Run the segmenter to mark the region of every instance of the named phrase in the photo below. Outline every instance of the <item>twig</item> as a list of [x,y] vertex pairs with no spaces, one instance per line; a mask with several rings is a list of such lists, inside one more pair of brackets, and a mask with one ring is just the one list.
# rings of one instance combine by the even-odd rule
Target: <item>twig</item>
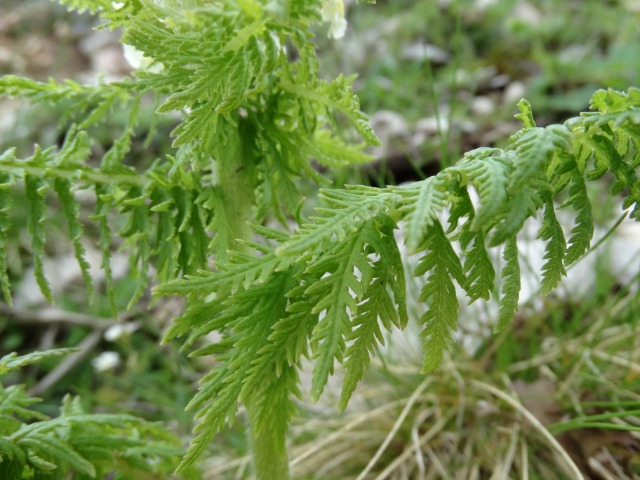
[[[63,324],[92,328],[92,332],[78,345],[79,351],[68,356],[33,387],[28,391],[32,395],[38,395],[47,390],[62,378],[88,355],[98,344],[105,330],[117,322],[110,319],[52,308],[34,311],[19,309],[0,304],[0,315],[17,323],[50,325]],[[126,320],[122,317],[119,322]]]
[[107,328],[115,323],[113,320],[105,318],[73,312],[69,312],[54,308],[50,308],[34,311],[29,310],[12,308],[4,304],[0,304],[0,315],[19,322],[33,324],[41,324],[64,323],[92,328]]
[[96,347],[103,335],[103,329],[95,329],[77,345],[78,351],[68,356],[49,373],[43,378],[33,387],[28,391],[29,395],[38,395],[45,391],[55,384],[80,362]]

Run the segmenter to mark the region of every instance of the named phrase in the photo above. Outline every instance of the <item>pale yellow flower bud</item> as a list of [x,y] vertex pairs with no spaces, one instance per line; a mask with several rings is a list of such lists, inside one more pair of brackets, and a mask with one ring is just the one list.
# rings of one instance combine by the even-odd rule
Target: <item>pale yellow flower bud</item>
[[324,20],[330,23],[330,28],[328,34],[330,38],[338,39],[343,37],[346,31],[347,23],[345,16],[344,4],[343,0],[323,0],[323,7],[322,11]]

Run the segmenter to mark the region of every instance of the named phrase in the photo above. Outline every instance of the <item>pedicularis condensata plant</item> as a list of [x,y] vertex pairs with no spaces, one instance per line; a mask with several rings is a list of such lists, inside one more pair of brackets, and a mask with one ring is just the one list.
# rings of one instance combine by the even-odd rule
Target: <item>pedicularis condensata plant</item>
[[[98,226],[108,293],[113,299],[109,259],[114,235],[129,246],[131,271],[139,283],[130,304],[136,303],[146,286],[150,265],[156,266],[156,295],[184,295],[189,304],[164,338],[186,337],[186,348],[198,345],[190,354],[216,358],[188,408],[196,412],[196,435],[180,468],[185,469],[200,456],[214,435],[234,420],[241,404],[246,407],[256,476],[261,479],[288,479],[286,436],[300,391],[299,370],[302,356],[313,362],[311,397],[318,400],[337,363],[345,370],[340,406],[344,409],[386,330],[407,326],[405,275],[394,231],[402,224],[406,247],[420,259],[412,275],[426,278],[420,299],[428,308],[419,321],[424,331],[424,374],[436,369],[451,346],[458,319],[457,283],[472,301],[496,297],[500,305],[496,331],[508,324],[517,307],[521,279],[516,236],[527,219],[544,210],[540,236],[546,243],[541,292],[550,293],[571,265],[588,251],[593,233],[592,208],[585,182],[612,174],[611,195],[621,195],[632,216],[638,219],[640,146],[640,91],[597,91],[592,98],[593,111],[545,128],[537,128],[527,102],[518,104],[523,128],[514,134],[505,148],[481,148],[469,152],[455,165],[422,182],[384,188],[361,186],[320,190],[316,217],[300,218],[300,179],[327,184],[316,165],[328,169],[370,161],[363,148],[380,144],[345,77],[326,82],[319,77],[312,27],[328,21],[331,37],[341,37],[346,26],[342,2],[334,0],[129,0],[117,3],[106,0],[66,0],[68,7],[100,13],[104,28],[122,28],[122,42],[144,54],[148,67],[121,81],[84,86],[72,81],[42,83],[12,76],[0,78],[0,94],[64,106],[66,137],[61,147],[37,147],[30,158],[17,158],[13,149],[0,154],[0,252],[5,254],[11,198],[9,190],[22,183],[26,193],[37,280],[44,295],[53,300],[43,269],[47,196],[56,195],[68,223],[69,234],[90,292],[91,281],[81,242],[85,236],[74,191],[87,188],[95,193],[96,209],[90,220]],[[180,116],[172,135],[173,148],[143,171],[125,165],[138,124],[141,103],[156,101],[156,114]],[[129,121],[95,168],[88,165],[96,135],[115,110],[127,111]],[[574,210],[576,222],[567,239],[556,217],[558,207]],[[488,249],[502,247],[501,288],[496,288],[496,274]],[[7,303],[11,300],[5,257],[0,255],[0,280]],[[108,219],[114,212],[128,219],[124,228],[113,233]],[[207,344],[209,332],[220,332],[220,340]],[[267,228],[268,219],[277,219],[283,228]],[[476,206],[469,197],[470,188],[479,194]]]

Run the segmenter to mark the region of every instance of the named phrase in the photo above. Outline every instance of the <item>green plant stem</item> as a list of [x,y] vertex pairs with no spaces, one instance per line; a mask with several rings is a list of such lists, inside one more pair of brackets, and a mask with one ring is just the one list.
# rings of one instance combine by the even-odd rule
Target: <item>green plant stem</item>
[[245,403],[249,419],[249,426],[248,430],[250,437],[250,443],[252,452],[254,472],[257,480],[289,480],[290,478],[288,455],[286,446],[285,437],[265,428],[257,429],[259,411],[256,400]]
[[216,189],[220,199],[216,207],[220,216],[226,224],[227,237],[218,241],[217,262],[226,262],[227,250],[250,252],[243,243],[251,239],[251,231],[249,224],[252,219],[252,210],[254,202],[254,194],[255,184],[253,176],[253,168],[250,156],[250,148],[242,142],[251,139],[247,122],[237,119],[237,127],[230,126],[225,143],[218,145],[214,148],[214,156],[217,168],[216,177],[217,182]]
[[[229,235],[218,251],[218,262],[226,258],[226,249],[249,252],[245,242],[251,240],[252,234],[249,224],[253,217],[254,194],[256,185],[251,143],[255,136],[250,123],[242,118],[236,118],[237,128],[231,128],[226,143],[215,149],[217,165],[217,187],[228,228]],[[260,412],[256,399],[247,399],[245,403],[249,420],[248,433],[252,451],[254,472],[257,480],[288,480],[290,477],[287,451],[284,437],[266,428],[257,429]]]

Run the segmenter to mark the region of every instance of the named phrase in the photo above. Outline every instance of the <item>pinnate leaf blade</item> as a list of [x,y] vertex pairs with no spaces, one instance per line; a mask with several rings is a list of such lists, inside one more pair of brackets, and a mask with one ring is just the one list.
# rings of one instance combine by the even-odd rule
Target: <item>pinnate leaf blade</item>
[[453,344],[453,333],[457,330],[459,305],[453,278],[462,286],[465,281],[461,264],[459,259],[445,235],[441,225],[436,221],[428,231],[424,244],[427,253],[420,259],[420,263],[414,272],[416,276],[428,273],[427,281],[420,294],[419,301],[426,303],[428,309],[421,317],[419,321],[424,327],[421,334],[424,338],[424,354],[422,372],[427,373],[431,372],[438,368],[444,357],[444,351],[451,351]]

